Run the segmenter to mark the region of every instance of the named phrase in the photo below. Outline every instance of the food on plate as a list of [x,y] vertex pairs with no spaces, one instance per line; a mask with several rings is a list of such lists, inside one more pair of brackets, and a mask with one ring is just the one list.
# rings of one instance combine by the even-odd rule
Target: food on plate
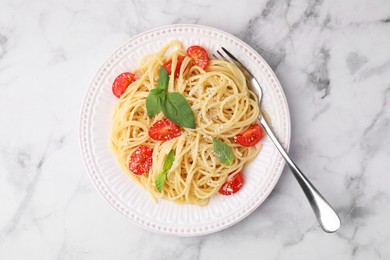
[[114,81],[112,87],[114,95],[118,97],[113,116],[111,138],[111,145],[119,163],[125,171],[157,200],[159,198],[167,199],[180,203],[206,205],[214,194],[231,195],[239,191],[244,185],[243,167],[251,162],[260,151],[262,146],[260,142],[263,132],[260,126],[256,123],[260,113],[256,95],[248,89],[245,77],[238,68],[226,61],[209,59],[206,49],[196,44],[185,49],[181,42],[174,40],[164,46],[157,52],[143,57],[138,68],[133,71],[120,74]]

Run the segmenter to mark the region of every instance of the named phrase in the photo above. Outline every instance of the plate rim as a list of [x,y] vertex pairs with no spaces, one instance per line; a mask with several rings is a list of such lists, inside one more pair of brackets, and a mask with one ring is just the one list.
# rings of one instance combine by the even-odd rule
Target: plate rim
[[[285,112],[286,124],[285,132],[286,138],[284,146],[289,150],[291,139],[291,121],[289,108],[285,93],[279,81],[274,72],[261,55],[250,46],[242,40],[235,36],[222,30],[209,26],[194,24],[175,24],[156,27],[138,34],[128,39],[108,56],[92,78],[91,82],[85,92],[81,107],[79,123],[79,146],[81,155],[83,159],[85,169],[93,185],[100,195],[112,208],[126,219],[132,223],[147,230],[166,235],[174,235],[183,237],[200,236],[217,232],[236,224],[248,216],[263,203],[274,189],[279,180],[285,166],[285,162],[278,152],[276,163],[278,164],[274,172],[275,176],[271,182],[267,182],[268,186],[266,190],[262,194],[262,198],[258,201],[242,214],[235,218],[230,222],[224,224],[214,225],[212,229],[207,228],[192,230],[188,227],[188,231],[174,231],[167,229],[156,228],[156,226],[143,224],[135,219],[139,215],[131,213],[117,202],[111,198],[110,194],[105,193],[99,187],[100,181],[93,173],[96,167],[93,166],[91,159],[87,157],[88,154],[91,158],[91,148],[86,144],[89,137],[87,120],[92,109],[91,96],[94,96],[99,88],[94,89],[100,79],[99,75],[106,71],[105,66],[122,50],[131,42],[135,42],[138,39],[155,32],[167,30],[169,33],[174,29],[183,28],[181,29],[205,30],[232,38],[241,45],[253,53],[260,62],[262,66],[270,75],[273,80],[272,83],[276,85],[277,89],[281,91],[280,97],[286,108]],[[182,32],[186,34],[191,32]]]

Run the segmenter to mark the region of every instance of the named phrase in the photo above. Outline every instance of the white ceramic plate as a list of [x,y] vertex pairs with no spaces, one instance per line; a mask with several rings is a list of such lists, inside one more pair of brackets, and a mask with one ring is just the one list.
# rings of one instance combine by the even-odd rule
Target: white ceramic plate
[[228,227],[240,221],[256,209],[267,197],[276,184],[284,166],[284,161],[267,136],[261,141],[264,145],[262,150],[254,162],[244,168],[245,184],[241,191],[232,196],[215,195],[206,207],[176,204],[169,201],[161,200],[156,205],[152,200],[147,192],[140,187],[121,169],[109,147],[109,141],[111,126],[111,115],[117,100],[111,92],[112,83],[116,76],[122,72],[135,70],[142,56],[158,51],[163,45],[174,39],[178,39],[187,47],[193,45],[201,45],[208,51],[210,56],[213,51],[223,46],[229,50],[242,61],[261,83],[264,92],[263,105],[270,115],[274,131],[286,148],[290,144],[290,122],[288,106],[283,90],[278,80],[263,58],[250,47],[239,39],[227,33],[213,28],[196,25],[174,25],[155,29],[141,34],[131,39],[111,55],[99,70],[87,92],[83,104],[80,123],[80,139],[82,153],[87,170],[94,185],[106,201],[118,212],[132,222],[146,229],[156,232],[181,236],[198,236],[218,231]]

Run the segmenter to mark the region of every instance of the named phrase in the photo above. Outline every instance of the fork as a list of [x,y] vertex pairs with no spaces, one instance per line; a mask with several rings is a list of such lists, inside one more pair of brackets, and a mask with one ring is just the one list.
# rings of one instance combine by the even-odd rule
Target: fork
[[[337,231],[340,227],[340,220],[337,214],[332,207],[301,171],[290,157],[277,138],[263,116],[260,115],[260,122],[270,138],[278,150],[289,166],[293,174],[301,187],[309,202],[315,214],[318,221],[325,232],[331,233]],[[244,65],[224,47],[221,47],[222,51],[229,57],[227,58],[218,50],[212,55],[218,59],[222,59],[237,66],[243,73],[246,78],[248,84],[253,92],[258,96],[259,102],[259,107],[261,107],[262,91],[261,85]]]

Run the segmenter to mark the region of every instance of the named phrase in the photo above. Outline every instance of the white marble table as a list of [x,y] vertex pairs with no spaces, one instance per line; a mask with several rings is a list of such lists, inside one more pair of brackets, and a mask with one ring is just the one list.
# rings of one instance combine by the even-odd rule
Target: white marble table
[[[206,1],[95,1],[1,0],[0,6],[0,259],[250,259],[390,259],[390,98],[390,1],[276,1],[224,1],[220,4],[210,4]],[[97,69],[113,51],[132,36],[154,27],[175,23],[196,23],[215,27],[236,35],[257,50],[269,63],[281,81],[289,103],[292,120],[291,154],[307,175],[338,211],[342,220],[342,227],[337,233],[327,234],[320,229],[302,192],[287,168],[272,194],[257,210],[243,221],[224,231],[197,238],[180,238],[155,234],[135,226],[119,215],[99,196],[85,171],[79,150],[78,123],[83,96]]]

